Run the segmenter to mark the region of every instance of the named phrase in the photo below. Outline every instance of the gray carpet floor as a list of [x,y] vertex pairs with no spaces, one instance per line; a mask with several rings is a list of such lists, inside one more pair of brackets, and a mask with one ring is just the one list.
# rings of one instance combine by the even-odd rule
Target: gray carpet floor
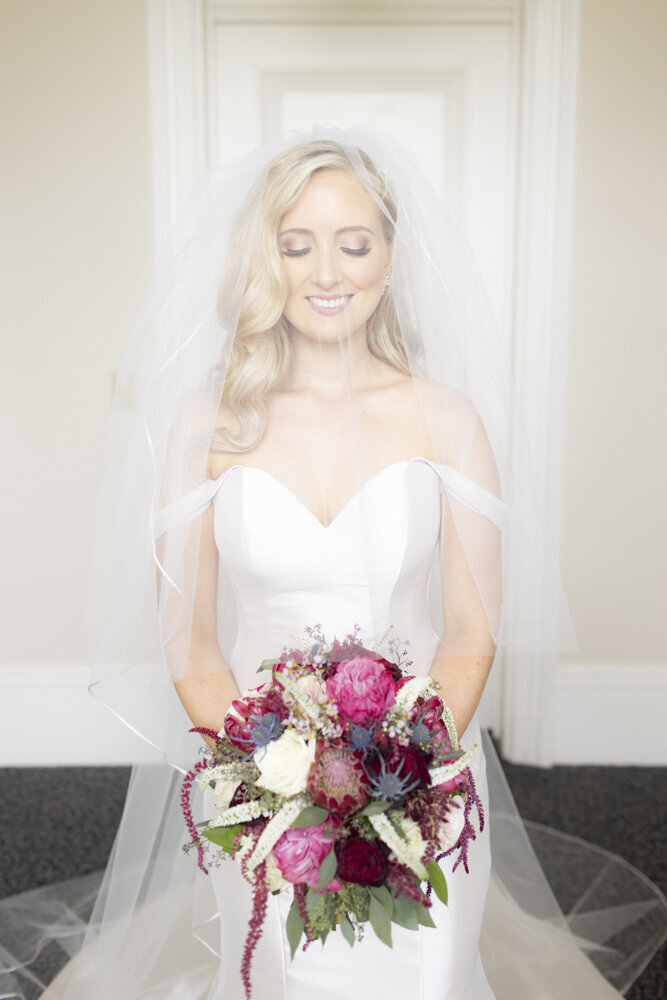
[[[105,865],[121,813],[129,774],[126,768],[56,768],[50,769],[14,768],[0,770],[0,897],[99,869]],[[667,771],[658,768],[556,767],[549,770],[506,764],[506,773],[522,817],[589,840],[624,857],[667,893],[667,863],[664,846],[667,823]],[[627,994],[628,1000],[667,1000],[667,947],[662,948]],[[45,836],[48,841],[48,850],[44,850]]]

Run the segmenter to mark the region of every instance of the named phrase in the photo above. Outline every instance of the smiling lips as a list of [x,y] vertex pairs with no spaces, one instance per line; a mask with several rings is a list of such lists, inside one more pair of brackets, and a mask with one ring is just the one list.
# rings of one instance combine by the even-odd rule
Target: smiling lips
[[308,296],[307,300],[313,309],[321,315],[333,315],[342,312],[352,297],[352,294],[333,297],[315,296]]

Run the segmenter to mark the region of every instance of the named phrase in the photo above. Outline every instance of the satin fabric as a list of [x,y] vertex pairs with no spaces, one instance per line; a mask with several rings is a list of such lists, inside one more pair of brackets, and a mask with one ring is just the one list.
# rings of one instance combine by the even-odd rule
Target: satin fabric
[[[268,655],[276,655],[309,625],[320,623],[327,637],[342,636],[358,625],[365,643],[377,638],[370,623],[381,622],[410,643],[411,672],[427,674],[439,643],[430,624],[427,586],[440,532],[440,497],[444,487],[456,491],[457,498],[502,520],[502,504],[473,483],[444,466],[417,458],[391,465],[368,480],[326,527],[281,481],[258,468],[235,466],[205,488],[215,507],[215,538],[237,600],[239,634],[229,662],[241,689],[258,685],[257,666]],[[364,1000],[372,995],[419,1000],[492,1000],[493,995],[482,970],[478,945],[490,868],[488,827],[471,848],[469,875],[461,865],[453,875],[451,858],[442,862],[451,895],[447,907],[435,899],[432,914],[437,928],[410,931],[392,925],[393,949],[389,949],[370,931],[351,949],[340,934],[331,934],[323,947],[318,941],[291,959],[284,927],[292,894],[270,897],[264,931],[253,960],[253,997],[257,1000]],[[221,923],[221,964],[208,1000],[242,1000],[244,993],[238,968],[251,908],[251,891],[235,866],[226,863],[211,872]],[[482,801],[488,800],[479,726],[476,717],[462,738],[463,746],[480,745],[472,767]],[[369,587],[369,548],[373,582]]]

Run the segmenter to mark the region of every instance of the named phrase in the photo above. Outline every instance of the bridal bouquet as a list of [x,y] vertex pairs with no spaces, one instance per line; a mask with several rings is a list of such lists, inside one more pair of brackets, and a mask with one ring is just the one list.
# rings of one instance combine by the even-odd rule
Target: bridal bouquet
[[[369,922],[377,937],[391,947],[391,922],[410,929],[434,925],[429,912],[432,891],[446,903],[447,885],[437,860],[458,851],[454,866],[467,864],[468,844],[475,836],[470,814],[474,804],[482,828],[483,814],[468,765],[476,747],[462,753],[451,714],[438,695],[434,679],[407,675],[401,653],[393,663],[361,645],[356,632],[328,645],[318,626],[306,631],[307,649],[285,650],[279,660],[264,661],[260,669],[271,673],[267,682],[232,703],[221,732],[195,729],[215,741],[215,749],[186,776],[181,799],[189,831],[203,871],[205,851],[233,858],[254,890],[253,911],[241,968],[246,994],[250,998],[250,962],[263,925],[269,893],[294,892],[286,926],[292,957],[304,936],[304,946],[338,928],[352,946]],[[212,787],[218,812],[198,829],[192,818],[189,793],[196,779],[202,791]]]

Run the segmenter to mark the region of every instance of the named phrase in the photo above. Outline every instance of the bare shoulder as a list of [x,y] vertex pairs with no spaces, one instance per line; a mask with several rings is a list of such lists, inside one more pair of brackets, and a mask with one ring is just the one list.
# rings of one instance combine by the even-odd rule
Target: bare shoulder
[[207,461],[207,477],[213,479],[219,477],[238,461],[239,452],[228,447],[227,440],[236,436],[240,429],[240,423],[237,415],[225,402],[220,401],[217,406],[215,424]]
[[453,446],[464,430],[471,431],[479,421],[479,415],[471,399],[463,392],[445,383],[437,382],[421,378],[414,378],[414,387],[427,424],[437,450],[440,454],[446,455],[450,453]]

